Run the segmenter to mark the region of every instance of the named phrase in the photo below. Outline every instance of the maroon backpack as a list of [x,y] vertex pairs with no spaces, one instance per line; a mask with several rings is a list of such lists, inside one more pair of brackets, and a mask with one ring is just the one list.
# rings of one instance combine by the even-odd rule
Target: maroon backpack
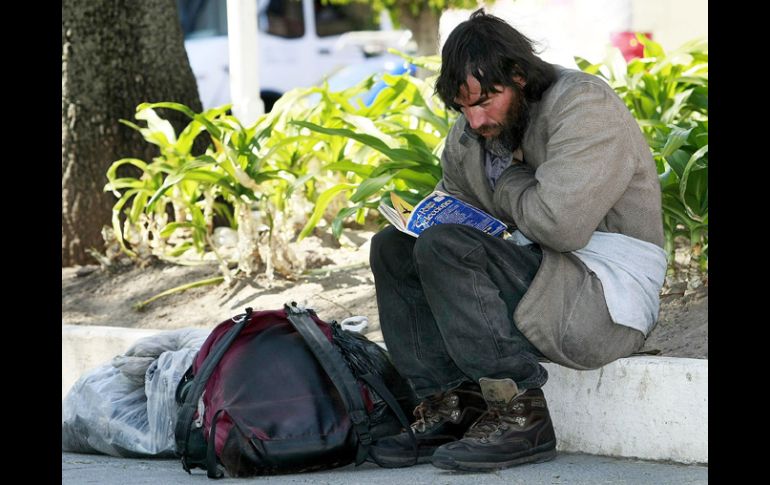
[[304,310],[293,303],[280,310],[255,312],[251,309],[218,325],[210,334],[177,389],[177,400],[181,406],[175,430],[176,448],[186,472],[195,467],[206,469],[210,479],[224,476],[218,465],[222,465],[230,476],[246,476],[315,470],[365,462],[371,441],[410,428],[404,412],[413,408],[416,400],[408,385],[392,365],[386,352],[376,344],[359,335],[341,329],[335,322],[327,323],[318,318],[312,310]]

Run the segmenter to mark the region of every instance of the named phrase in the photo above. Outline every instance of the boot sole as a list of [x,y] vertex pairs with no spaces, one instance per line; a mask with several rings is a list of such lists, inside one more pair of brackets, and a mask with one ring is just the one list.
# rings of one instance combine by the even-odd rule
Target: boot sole
[[384,455],[377,453],[375,453],[373,449],[370,449],[370,453],[366,461],[372,462],[383,468],[400,468],[413,466],[419,464],[431,463],[432,452],[425,454],[420,454],[415,462],[415,455],[403,456]]
[[527,463],[538,463],[552,460],[557,454],[555,447],[540,452],[524,456],[501,462],[477,462],[457,460],[449,456],[440,455],[431,457],[431,463],[438,468],[449,470],[472,471],[491,471],[503,469]]

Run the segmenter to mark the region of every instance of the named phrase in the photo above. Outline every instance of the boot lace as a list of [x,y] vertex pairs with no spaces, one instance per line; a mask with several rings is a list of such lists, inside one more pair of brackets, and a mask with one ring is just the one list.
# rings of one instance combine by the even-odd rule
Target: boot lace
[[457,395],[453,393],[448,393],[442,396],[427,399],[421,402],[415,409],[413,414],[417,419],[411,426],[414,432],[419,433],[423,433],[443,420],[451,421],[455,423],[459,422],[461,416],[461,412],[459,408],[459,399]]
[[523,410],[523,404],[515,402],[509,406],[503,407],[491,407],[483,414],[476,421],[465,434],[463,438],[478,438],[482,443],[486,443],[493,434],[498,436],[511,427],[511,425],[522,426],[526,423],[526,417],[514,414]]

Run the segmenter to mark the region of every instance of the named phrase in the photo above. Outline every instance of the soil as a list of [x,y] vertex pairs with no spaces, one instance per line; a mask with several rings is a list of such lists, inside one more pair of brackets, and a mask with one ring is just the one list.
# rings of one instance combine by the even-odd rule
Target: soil
[[[216,265],[180,266],[157,263],[145,266],[105,267],[97,265],[62,268],[62,324],[115,326],[132,328],[171,329],[186,327],[211,328],[248,306],[257,309],[280,308],[286,302],[294,301],[314,309],[322,319],[340,321],[353,316],[366,316],[370,322],[364,333],[373,341],[382,341],[372,273],[368,265],[369,242],[373,231],[345,231],[340,243],[329,238],[309,237],[296,246],[295,252],[306,260],[309,270],[295,281],[277,276],[271,281],[262,275],[248,282],[240,281],[232,285],[203,286],[165,296],[147,305],[139,312],[134,305],[173,287],[219,275]],[[660,318],[642,350],[647,353],[675,357],[708,359],[708,286],[704,285],[694,292],[672,290],[661,297]]]

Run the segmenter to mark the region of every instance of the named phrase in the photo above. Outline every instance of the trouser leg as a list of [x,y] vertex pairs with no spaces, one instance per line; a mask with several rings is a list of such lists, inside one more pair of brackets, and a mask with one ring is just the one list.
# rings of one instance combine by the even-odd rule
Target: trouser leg
[[418,397],[423,398],[454,387],[468,378],[458,369],[444,347],[443,340],[423,291],[416,269],[413,254],[416,239],[389,226],[374,236],[371,243],[370,262],[375,282],[381,329],[392,361],[401,374],[409,381]]
[[542,256],[536,246],[521,247],[464,226],[446,224],[432,227],[416,239],[388,227],[372,240],[371,264],[375,279],[382,332],[395,366],[412,384],[420,397],[452,388],[464,380],[478,381],[480,377],[511,377],[522,389],[541,387],[547,379],[547,371],[536,361],[540,354],[515,327],[512,319],[513,311],[537,272]]
[[547,381],[547,372],[537,359],[542,355],[518,330],[513,319],[514,310],[533,280],[543,257],[538,245],[518,246],[509,241],[487,235],[475,229],[463,225],[444,224],[430,227],[417,239],[413,253],[422,287],[449,356],[458,368],[475,382],[481,377],[498,378],[512,378],[521,389],[539,388]]

